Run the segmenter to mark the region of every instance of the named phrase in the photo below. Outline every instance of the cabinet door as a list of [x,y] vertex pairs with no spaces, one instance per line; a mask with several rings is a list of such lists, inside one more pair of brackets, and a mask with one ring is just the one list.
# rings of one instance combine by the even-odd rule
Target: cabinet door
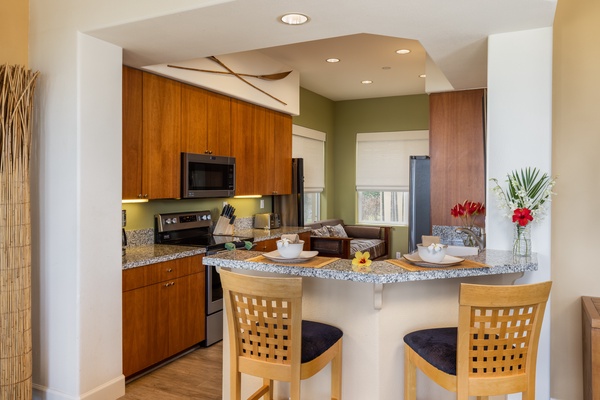
[[253,179],[254,193],[262,195],[271,195],[273,191],[273,175],[277,173],[273,168],[273,160],[276,156],[277,149],[275,149],[273,137],[274,123],[274,117],[273,112],[261,107],[256,107],[254,122],[254,132],[253,145],[254,149],[253,172]]
[[164,284],[160,283],[124,292],[122,300],[123,314],[123,374],[128,377],[168,357],[167,325],[166,321],[167,313],[166,301]]
[[270,252],[278,249],[276,243],[278,239],[269,239],[262,241],[256,242],[256,243],[255,251]]
[[236,159],[236,195],[249,195],[258,194],[254,189],[255,160],[257,156],[254,144],[254,125],[258,107],[233,98],[231,101],[231,146],[232,154]]
[[450,209],[457,203],[466,200],[485,202],[485,93],[483,89],[430,94],[430,146],[431,168],[431,225],[456,225],[461,223],[450,215]]
[[181,83],[147,73],[143,73],[143,113],[144,117],[143,124],[143,177],[142,181],[144,191],[150,199],[173,198],[180,198],[180,142],[181,120]]
[[181,102],[181,151],[184,152],[204,154],[208,152],[207,141],[208,134],[207,127],[207,92],[202,89],[188,85],[182,85]]
[[122,182],[122,199],[136,199],[142,197],[142,122],[143,118],[142,89],[142,71],[123,66],[122,83]]
[[273,135],[274,147],[272,171],[273,171],[272,178],[272,188],[273,194],[291,194],[292,186],[292,120],[291,116],[277,112],[273,112],[274,116],[274,126]]
[[196,273],[182,278],[175,279],[169,288],[169,354],[175,354],[197,344],[205,339],[205,284],[204,274]]
[[231,156],[231,100],[229,97],[207,91],[207,147],[211,154],[222,156]]
[[299,234],[299,239],[304,241],[303,251],[310,251],[311,249],[310,244],[310,240],[311,232],[304,232]]

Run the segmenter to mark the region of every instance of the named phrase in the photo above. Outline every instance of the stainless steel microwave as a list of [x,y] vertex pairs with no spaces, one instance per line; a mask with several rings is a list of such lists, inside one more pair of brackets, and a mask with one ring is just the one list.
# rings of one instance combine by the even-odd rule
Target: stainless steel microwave
[[236,169],[234,157],[218,156],[204,154],[182,153],[181,190],[181,198],[233,197],[235,194],[235,181]]

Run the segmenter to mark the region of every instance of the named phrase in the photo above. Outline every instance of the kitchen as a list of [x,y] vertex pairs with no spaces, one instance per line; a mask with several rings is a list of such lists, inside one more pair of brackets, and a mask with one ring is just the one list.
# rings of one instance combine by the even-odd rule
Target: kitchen
[[[118,176],[119,172],[118,165],[113,168],[109,165],[101,172],[91,166],[101,161],[103,165],[106,164],[105,154],[110,154],[110,149],[100,153],[103,155],[101,160],[98,160],[99,155],[95,157],[98,149],[102,149],[108,147],[113,149],[118,147],[120,142],[120,137],[116,136],[108,136],[101,131],[108,132],[116,131],[120,125],[119,121],[115,122],[113,127],[110,126],[109,119],[95,119],[91,121],[84,119],[82,129],[92,133],[100,131],[88,137],[87,134],[81,137],[82,142],[81,145],[85,156],[81,158],[82,162],[81,166],[83,175],[86,179],[81,183],[82,187],[77,186],[73,187],[69,186],[65,187],[59,185],[56,189],[52,189],[44,192],[44,197],[50,200],[54,199],[56,195],[55,191],[60,190],[61,200],[65,194],[73,194],[80,191],[84,194],[81,205],[81,216],[83,217],[78,219],[80,225],[71,225],[71,223],[67,222],[69,228],[67,232],[75,231],[81,233],[83,242],[80,245],[87,249],[97,248],[98,243],[106,242],[106,248],[100,247],[97,251],[109,250],[104,253],[109,254],[112,247],[117,248],[116,237],[110,241],[108,233],[115,230],[115,226],[118,220],[111,224],[101,221],[108,215],[116,214],[121,207],[118,200],[120,190],[118,182],[112,185],[106,181],[105,175]],[[103,87],[98,81],[96,72],[101,65],[105,65],[115,77],[119,74],[120,64],[120,51],[110,46],[104,46],[103,44],[82,35],[80,38],[82,46],[80,52],[82,65],[78,67],[72,66],[68,68],[68,62],[73,61],[72,57],[60,67],[66,66],[68,71],[73,71],[80,68],[83,71],[90,71],[79,77],[85,82],[85,89],[84,94],[90,90],[94,95],[94,99],[88,98],[82,99],[85,111],[91,106],[97,114],[102,109],[110,115],[118,115],[118,107],[114,106],[114,110],[100,99],[104,98],[98,95],[112,89],[109,87]],[[105,291],[100,295],[94,287],[100,279],[102,282],[105,275],[112,275],[114,279],[118,280],[120,278],[115,278],[116,271],[108,272],[106,268],[102,268],[107,257],[96,257],[96,250],[88,254],[89,249],[82,253],[82,260],[75,262],[69,255],[69,245],[64,243],[54,243],[52,240],[40,250],[40,258],[44,259],[48,256],[47,251],[52,248],[51,254],[63,254],[58,259],[52,258],[50,259],[58,261],[65,257],[65,266],[58,269],[58,274],[64,278],[72,278],[73,274],[67,267],[76,264],[88,265],[91,267],[79,268],[75,268],[82,271],[82,281],[77,287],[77,291],[85,294],[82,299],[84,308],[96,296],[100,296],[104,301],[107,297],[106,289],[107,285],[103,285]],[[78,350],[76,353],[81,357],[83,365],[87,365],[86,361],[89,357],[93,357],[96,361],[107,365],[120,364],[110,360],[118,359],[120,357],[109,350],[105,360],[94,351],[94,346],[86,345],[88,340],[98,336],[98,335],[111,337],[113,335],[101,328],[97,329],[93,329],[94,324],[85,317],[84,320],[77,324],[78,329],[73,331],[83,330],[82,337],[87,339],[79,347],[83,349],[81,355]],[[82,390],[86,392],[93,389],[101,382],[113,381],[108,376],[114,376],[114,374],[110,373],[96,375],[84,367],[77,375],[83,378]],[[511,168],[510,164],[503,164],[495,158],[502,158],[502,143],[509,139],[505,136],[502,138],[498,138],[496,143],[492,144],[498,149],[493,156],[492,164],[493,168],[487,172],[491,176],[501,176],[506,170]],[[70,349],[69,343],[74,343],[70,334],[63,337],[53,336],[52,340],[44,334],[37,339],[43,343],[42,349],[48,348],[63,349]],[[37,370],[36,375],[36,382],[45,382],[52,387],[61,386],[62,377],[69,376],[69,371],[71,368],[62,369],[65,373],[60,373],[61,368],[56,368],[56,375],[39,380],[43,370]],[[505,93],[511,99],[510,91],[523,87],[516,81],[512,82],[508,85],[503,82],[501,83],[491,79],[491,86],[488,86],[489,90],[494,89],[493,94]],[[524,45],[520,39],[531,39],[524,41],[533,47],[537,47],[531,41],[543,40],[545,39],[535,37],[535,32],[522,33],[519,38],[510,35],[505,37],[501,35],[495,39],[504,39],[508,42],[515,41],[519,43],[519,47]],[[500,105],[496,97],[490,99],[490,109],[494,114],[494,118],[489,118],[493,121],[498,121],[501,116],[502,112],[514,115],[515,111],[506,109],[501,105],[506,101],[502,101]],[[547,91],[543,90],[543,84],[541,89],[537,87],[530,90],[536,94],[528,93],[542,100],[538,102],[533,101],[536,104],[545,104],[543,100],[548,98]],[[100,310],[102,316],[105,312],[109,315],[116,313],[120,306],[117,302],[113,303],[108,300],[102,308],[106,307],[106,311]],[[537,66],[535,60],[539,55],[524,55],[525,59],[534,58],[531,64],[536,65],[535,69],[547,70],[546,63],[547,59],[542,57]],[[69,312],[74,307],[69,307],[70,301],[69,291],[66,292],[64,300],[60,302],[65,313]],[[78,22],[85,32],[85,27],[98,25],[95,21],[89,19],[90,17],[84,17],[80,15],[85,22]],[[496,52],[508,51],[502,47],[493,47],[502,44],[509,44],[496,41],[492,46],[491,56],[500,55]],[[50,177],[54,177],[56,173],[62,179],[66,176],[73,176],[68,171],[64,174],[58,172],[63,172],[60,167],[59,170],[50,169],[48,172]],[[64,75],[55,68],[51,68],[52,62],[46,69],[45,67],[46,72],[52,76],[63,77]],[[54,212],[42,212],[41,214],[45,215],[44,219],[51,221],[59,216],[65,214]],[[500,76],[509,75],[513,78],[509,67],[502,72],[494,70],[490,75],[490,78],[498,77],[494,74],[500,74]],[[337,192],[337,196],[343,197],[347,194],[343,188],[345,186],[343,182],[337,183],[336,181],[335,188],[339,185],[341,190]],[[96,209],[96,205],[107,212],[100,218],[92,217],[98,215],[92,211]],[[65,208],[67,212],[74,208],[72,201],[68,201],[59,208]],[[97,185],[102,183],[103,187],[114,188],[114,190],[104,191],[98,194]],[[101,206],[104,202],[113,203],[114,213]],[[114,87],[109,98],[113,98],[117,97],[121,87]],[[52,136],[47,139],[47,145],[54,147],[55,141],[60,139]],[[70,384],[65,384],[64,390],[68,392],[75,392],[79,390],[72,388]],[[74,81],[64,78],[67,82],[66,86],[69,90],[73,89]],[[537,117],[533,115],[523,115],[525,121],[537,120]],[[497,238],[494,240],[499,241],[499,247],[504,246],[503,241],[506,242],[510,239],[499,238],[497,233]],[[47,283],[49,291],[54,292],[57,288],[51,281]],[[49,325],[48,329],[52,331],[57,328],[53,327],[59,321],[48,321]],[[74,138],[72,135],[66,135],[66,144],[71,145]],[[69,366],[73,365],[74,361],[70,356],[65,360]],[[41,29],[35,28],[33,36],[38,38]],[[56,123],[58,127],[63,125],[66,121],[54,121],[52,124]],[[542,243],[537,247],[541,252],[543,249],[543,239],[539,238]],[[50,295],[44,291],[41,295],[41,300]],[[35,54],[39,54],[38,58],[42,56],[39,49],[34,49]],[[515,137],[519,137],[518,130],[512,131]],[[67,325],[72,326],[74,321],[66,320]],[[93,65],[88,65],[85,60],[93,60]],[[67,99],[67,105],[74,105],[72,100]],[[510,159],[510,150],[506,150],[507,159]],[[520,76],[520,72],[512,70],[515,76]],[[489,239],[493,240],[493,232],[489,232]],[[93,183],[93,186],[88,189],[87,182]],[[63,29],[72,29],[73,25],[69,25]],[[53,226],[53,224],[42,223],[43,226]],[[58,262],[52,262],[52,265],[57,265],[62,263]],[[41,164],[48,160],[42,157]],[[71,159],[67,158],[65,161],[70,164]],[[70,48],[66,46],[67,52],[71,53]],[[493,136],[493,126],[489,133]],[[493,85],[502,85],[501,89]],[[109,60],[118,61],[111,64]],[[503,67],[507,67],[501,61],[500,63]],[[342,152],[346,149],[342,148],[338,151]],[[53,109],[49,109],[47,112],[51,113]],[[519,89],[515,93],[522,93]],[[116,289],[114,295],[116,296],[118,291]],[[52,356],[49,363],[53,363]],[[58,61],[54,54],[53,59]],[[61,104],[61,101],[57,101],[56,104]],[[66,352],[67,355],[71,355],[71,352]],[[119,353],[116,348],[114,353]],[[547,142],[546,138],[541,142]],[[112,262],[118,263],[117,259]],[[41,93],[45,93],[43,88]],[[538,157],[543,157],[541,153]],[[98,235],[94,232],[98,230]],[[114,335],[119,335],[115,331]],[[79,378],[74,380],[79,382]],[[252,210],[250,214],[255,213]],[[93,282],[94,286],[89,284]],[[112,295],[107,298],[113,298]],[[76,106],[71,109],[75,110]],[[99,263],[102,258],[103,262]],[[101,111],[98,115],[102,115]],[[97,123],[97,127],[93,126]]]

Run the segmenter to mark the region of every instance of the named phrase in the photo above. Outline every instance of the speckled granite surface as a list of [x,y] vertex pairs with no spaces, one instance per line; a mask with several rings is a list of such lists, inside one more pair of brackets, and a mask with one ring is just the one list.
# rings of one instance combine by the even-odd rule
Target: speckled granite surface
[[535,254],[531,257],[526,259],[520,258],[514,259],[510,251],[487,250],[476,256],[466,258],[492,266],[483,268],[465,269],[458,269],[450,267],[444,268],[431,268],[431,270],[411,272],[387,262],[383,261],[376,261],[372,263],[372,271],[368,273],[354,272],[351,267],[351,260],[339,260],[320,268],[308,268],[293,266],[277,265],[244,261],[247,259],[258,256],[260,252],[237,250],[233,252],[226,252],[204,258],[204,264],[218,266],[292,275],[373,283],[389,283],[466,277],[473,276],[502,274],[537,270],[537,258]]
[[[153,230],[128,231],[128,241],[135,238],[126,249],[126,254],[123,258],[123,269],[133,268],[171,260],[184,257],[205,253],[205,249],[197,247],[161,245],[156,245],[152,243],[153,237]],[[277,238],[283,234],[300,233],[310,231],[310,228],[298,227],[285,227],[271,230],[253,229],[235,230],[234,235],[242,237],[253,237],[255,242]],[[147,241],[149,236],[152,241]]]

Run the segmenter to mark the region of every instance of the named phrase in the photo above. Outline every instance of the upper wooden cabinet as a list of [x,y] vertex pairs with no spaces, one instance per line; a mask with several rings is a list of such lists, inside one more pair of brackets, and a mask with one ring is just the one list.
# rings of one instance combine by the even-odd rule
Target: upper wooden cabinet
[[460,221],[450,215],[450,209],[457,203],[466,200],[485,202],[485,102],[486,93],[484,89],[472,90],[430,94],[429,98],[430,104],[430,146],[431,168],[431,225],[461,225]]
[[142,96],[143,86],[142,71],[123,66],[123,73],[122,77],[123,85],[122,116],[122,199],[135,199],[143,196],[142,191],[142,127],[143,115]]
[[231,121],[230,98],[219,94],[210,92],[194,86],[182,85],[181,110],[181,121],[182,125],[181,138],[181,151],[185,152],[226,156],[231,156]]
[[180,197],[180,162],[181,102],[181,83],[143,72],[143,134],[142,183],[145,193],[152,199],[175,198]]
[[122,139],[123,147],[122,199],[131,199],[142,198],[146,199],[179,198],[180,184],[180,142],[181,120],[181,83],[127,67],[123,67],[123,126]]
[[232,129],[232,154],[236,159],[236,195],[260,195],[287,194],[291,193],[291,158],[292,128],[291,117],[283,114],[241,101],[232,99],[231,107]]
[[292,121],[291,116],[152,74],[123,66],[123,199],[163,199],[180,197],[181,152],[236,157],[236,195],[266,195],[291,193],[291,165]]

